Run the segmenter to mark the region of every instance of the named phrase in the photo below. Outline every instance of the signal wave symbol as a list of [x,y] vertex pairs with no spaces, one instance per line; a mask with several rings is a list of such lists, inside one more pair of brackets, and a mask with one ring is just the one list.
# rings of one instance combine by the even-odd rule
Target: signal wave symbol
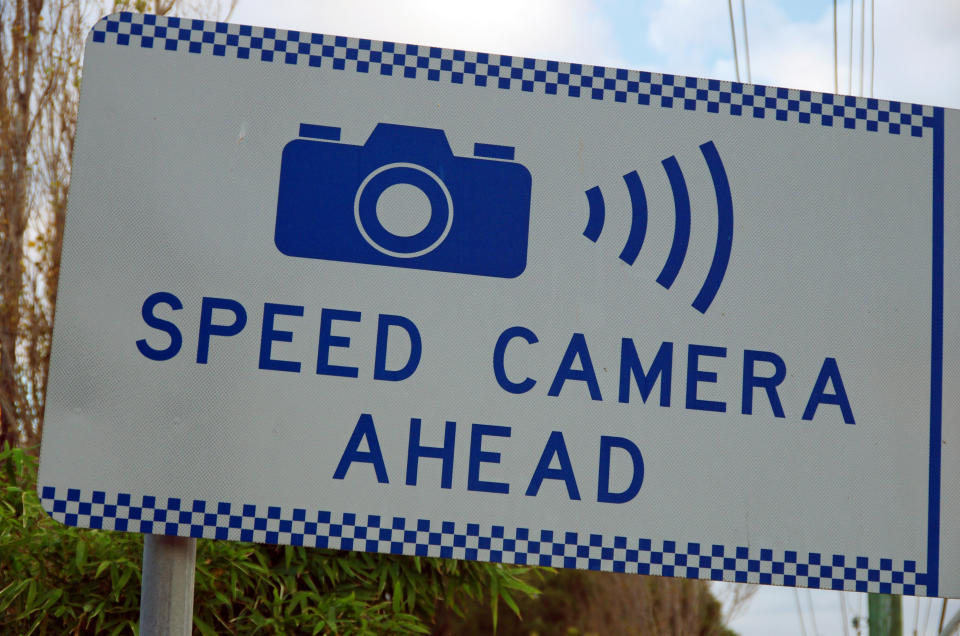
[[[701,314],[705,313],[714,299],[724,278],[730,256],[733,236],[733,207],[728,179],[717,149],[711,140],[699,146],[708,167],[716,194],[718,214],[718,235],[713,259],[704,283],[692,304]],[[689,196],[684,178],[675,155],[661,161],[672,189],[675,206],[675,226],[673,240],[666,262],[656,280],[664,289],[669,289],[675,281],[686,255],[690,234],[691,220]],[[632,203],[632,218],[631,227],[624,247],[618,258],[629,265],[633,264],[642,247],[647,227],[647,205],[645,192],[640,178],[635,170],[623,176]],[[598,185],[585,192],[589,206],[589,219],[583,235],[593,242],[597,241],[604,225],[605,213],[604,199]]]

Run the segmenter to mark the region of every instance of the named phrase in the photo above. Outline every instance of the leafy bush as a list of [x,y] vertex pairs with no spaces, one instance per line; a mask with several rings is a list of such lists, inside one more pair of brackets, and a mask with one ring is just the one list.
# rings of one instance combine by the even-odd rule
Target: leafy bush
[[[523,621],[513,615],[505,616],[497,633],[501,636],[528,636],[562,634],[569,636],[598,636],[602,634],[616,634],[624,636],[662,636],[672,634],[691,636],[737,636],[724,625],[721,603],[711,594],[707,581],[565,569],[546,578],[542,583],[542,591],[537,597],[520,599]],[[453,620],[455,627],[447,631],[458,636],[479,636],[491,633],[492,625],[485,613],[478,613],[471,618]]]
[[[490,604],[486,614],[495,626],[500,600],[517,612],[516,593],[523,597],[537,593],[526,581],[538,575],[529,569],[496,564],[216,541],[198,540],[194,603],[194,630],[204,634],[241,633],[323,633],[346,634],[430,633],[438,615],[474,613],[480,603]],[[20,449],[0,450],[0,633],[32,634],[138,633],[142,538],[140,534],[70,528],[53,521],[44,512],[35,493],[37,459]]]

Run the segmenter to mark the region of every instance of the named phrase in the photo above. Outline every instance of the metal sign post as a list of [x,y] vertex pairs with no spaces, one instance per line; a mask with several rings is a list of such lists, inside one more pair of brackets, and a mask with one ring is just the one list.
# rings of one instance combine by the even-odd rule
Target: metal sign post
[[918,596],[960,596],[960,144],[960,112],[945,108],[564,62],[206,21],[121,13],[100,20],[87,42],[48,391],[38,490],[45,509],[64,524],[156,534]]
[[903,632],[902,611],[902,604],[900,595],[883,595],[870,593],[868,597],[868,616],[869,636],[902,636]]
[[144,540],[141,597],[141,610],[139,626],[140,634],[147,636],[188,636],[192,633],[196,552],[197,540],[193,538],[146,534]]

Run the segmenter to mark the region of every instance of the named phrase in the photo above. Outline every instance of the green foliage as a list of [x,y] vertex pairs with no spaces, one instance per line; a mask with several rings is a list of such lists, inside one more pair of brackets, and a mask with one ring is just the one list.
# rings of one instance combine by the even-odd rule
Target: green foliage
[[[565,569],[545,576],[538,584],[542,591],[534,597],[521,597],[519,606],[523,614],[522,621],[514,615],[505,616],[497,631],[500,636],[528,636],[562,634],[566,636],[598,636],[602,634],[618,634],[626,636],[660,636],[666,634],[681,634],[693,636],[737,636],[723,624],[721,603],[710,593],[707,583],[702,581]],[[446,632],[460,636],[480,636],[492,633],[493,627],[488,613],[477,612],[473,617],[449,619]]]
[[[524,597],[537,591],[526,581],[536,575],[523,568],[473,562],[200,540],[197,549],[194,630],[202,634],[247,633],[379,634],[388,633],[430,633],[438,614],[466,615],[483,603],[495,624],[500,601],[517,612],[517,595]],[[42,509],[34,491],[37,460],[19,448],[0,451],[0,633],[39,634],[91,633],[104,634],[137,633],[142,541],[140,534],[70,528],[51,520]]]

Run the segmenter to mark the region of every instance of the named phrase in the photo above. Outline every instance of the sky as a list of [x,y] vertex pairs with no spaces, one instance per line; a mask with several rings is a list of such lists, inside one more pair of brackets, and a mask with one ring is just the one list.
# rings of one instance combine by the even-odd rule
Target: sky
[[[722,79],[736,79],[727,3],[722,0],[488,0],[481,2],[440,0],[326,0],[317,3],[304,0],[240,0],[231,21],[327,33],[612,66]],[[952,66],[960,57],[960,3],[947,0],[874,0],[873,94],[878,97],[960,108],[960,75]],[[746,7],[752,81],[756,83],[828,91],[833,91],[832,3],[822,0],[747,0]],[[863,92],[860,88],[860,3],[854,0],[853,75],[850,63],[850,2],[838,3],[838,81],[840,92],[870,95],[871,21],[869,0],[865,8]],[[733,3],[742,79],[747,80],[739,0]]]
[[[737,79],[727,3],[720,0],[489,0],[479,2],[452,0],[271,0],[238,0],[231,22],[534,57],[729,80]],[[955,0],[866,0],[866,5],[854,0],[852,39],[850,2],[837,3],[837,81],[839,92],[960,108],[960,74],[954,66],[960,61],[960,3]],[[746,0],[748,42],[744,42],[740,0],[733,1],[740,79],[748,80],[746,49],[749,45],[750,79],[755,83],[830,92],[834,91],[833,3],[822,0]],[[845,594],[847,628],[845,632],[840,593],[763,587],[731,626],[743,636],[857,634],[848,622],[856,613],[867,613],[864,595]],[[935,634],[943,601],[903,599],[904,634]],[[947,620],[960,609],[960,600],[947,606]],[[716,591],[722,598],[730,590],[718,585]],[[862,39],[860,13],[865,15]]]

